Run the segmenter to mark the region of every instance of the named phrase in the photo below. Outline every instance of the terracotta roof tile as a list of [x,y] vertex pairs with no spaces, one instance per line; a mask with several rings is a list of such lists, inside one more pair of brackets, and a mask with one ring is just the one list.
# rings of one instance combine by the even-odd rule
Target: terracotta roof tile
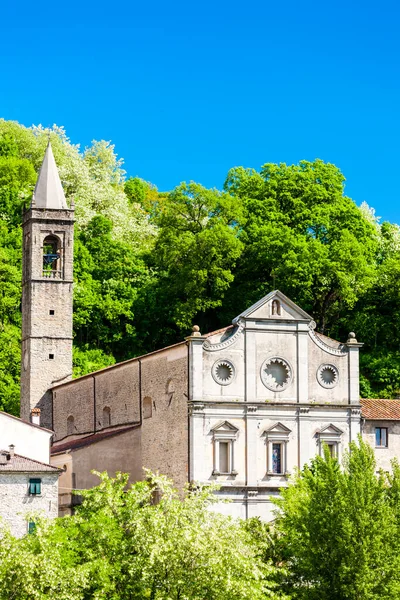
[[400,420],[400,399],[359,399],[362,407],[362,415],[365,419],[372,420]]
[[81,438],[71,440],[66,442],[53,445],[51,449],[51,454],[53,455],[64,452],[63,451],[76,449],[102,441],[104,439],[118,435],[136,428],[140,426],[140,423],[136,423],[131,425],[107,431],[94,434]]
[[12,457],[9,451],[4,450],[0,450],[1,455],[6,457],[5,465],[0,462],[0,473],[5,472],[54,472],[56,473],[60,471],[57,467],[44,463],[16,454],[15,453]]

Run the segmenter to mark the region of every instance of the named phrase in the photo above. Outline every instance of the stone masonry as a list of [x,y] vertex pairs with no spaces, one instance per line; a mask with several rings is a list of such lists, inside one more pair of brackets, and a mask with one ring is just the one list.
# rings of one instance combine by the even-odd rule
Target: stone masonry
[[[73,235],[74,213],[73,209],[68,209],[65,200],[59,198],[62,191],[50,144],[47,149],[44,162],[48,170],[40,172],[36,188],[40,193],[40,205],[36,206],[34,193],[31,207],[23,214],[23,270],[22,293],[22,357],[21,380],[21,417],[25,420],[29,420],[31,410],[36,407],[41,409],[41,426],[50,427],[52,422],[51,407],[51,395],[48,390],[55,384],[69,379],[72,375],[72,297],[73,275]],[[52,179],[43,181],[50,174]],[[57,180],[56,187],[53,180]]]

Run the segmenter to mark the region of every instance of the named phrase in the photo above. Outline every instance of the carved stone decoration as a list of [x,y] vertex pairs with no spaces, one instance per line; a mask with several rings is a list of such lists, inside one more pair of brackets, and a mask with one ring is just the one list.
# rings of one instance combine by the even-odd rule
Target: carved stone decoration
[[240,336],[244,328],[244,322],[238,324],[238,326],[232,335],[225,340],[221,342],[217,343],[212,343],[207,339],[203,344],[203,349],[206,351],[219,351],[224,349],[230,346],[236,342]]
[[339,374],[338,370],[334,365],[330,364],[324,364],[319,366],[317,370],[317,379],[319,384],[323,387],[329,389],[334,388],[338,384],[339,378]]
[[346,356],[348,352],[346,347],[342,343],[337,349],[331,346],[324,342],[314,330],[315,328],[315,324],[313,321],[309,326],[309,335],[316,345],[327,353],[332,355],[341,356]]
[[235,368],[232,362],[228,360],[219,360],[214,363],[212,370],[212,375],[215,381],[220,385],[229,385],[233,381],[235,373]]
[[292,368],[286,360],[280,357],[271,357],[264,361],[261,367],[261,378],[263,383],[269,390],[277,392],[285,390],[291,383],[293,375]]

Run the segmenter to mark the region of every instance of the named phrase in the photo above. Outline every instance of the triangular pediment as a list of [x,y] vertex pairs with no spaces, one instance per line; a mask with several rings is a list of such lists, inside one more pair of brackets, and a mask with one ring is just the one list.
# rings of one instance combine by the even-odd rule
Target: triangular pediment
[[277,320],[281,319],[312,322],[312,317],[281,292],[278,289],[265,296],[231,321],[235,324],[241,319],[268,319]]
[[291,430],[283,424],[279,422],[277,422],[272,426],[264,430],[264,433],[269,434],[274,433],[285,434],[287,435],[291,433]]
[[213,428],[212,426],[211,431],[218,432],[229,432],[233,433],[238,431],[238,428],[233,425],[227,421],[217,423]]
[[321,429],[318,433],[323,435],[342,435],[343,431],[334,425],[333,424],[329,424]]

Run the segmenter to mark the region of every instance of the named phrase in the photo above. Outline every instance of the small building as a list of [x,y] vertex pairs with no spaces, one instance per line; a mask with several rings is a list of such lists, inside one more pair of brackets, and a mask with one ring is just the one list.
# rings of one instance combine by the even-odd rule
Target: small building
[[391,461],[396,458],[400,460],[400,399],[361,399],[362,411],[362,435],[364,440],[368,441],[375,453],[377,468],[386,471],[391,471]]
[[8,450],[0,450],[0,517],[7,523],[15,537],[21,537],[32,530],[34,526],[33,522],[29,520],[28,514],[35,512],[41,513],[48,518],[56,518],[58,513],[58,485],[59,469],[50,465],[15,453],[14,445],[10,445]]

